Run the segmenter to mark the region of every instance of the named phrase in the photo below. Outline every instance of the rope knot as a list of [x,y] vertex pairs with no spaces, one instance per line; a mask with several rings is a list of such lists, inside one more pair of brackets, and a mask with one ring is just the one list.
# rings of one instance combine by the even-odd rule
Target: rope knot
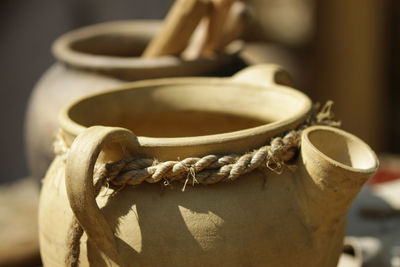
[[341,123],[341,121],[337,121],[333,120],[334,118],[334,114],[332,111],[332,107],[334,103],[335,102],[328,100],[325,104],[320,110],[318,113],[318,110],[321,104],[317,103],[315,106],[315,111],[313,111],[317,114],[311,117],[311,119],[315,120],[313,124],[320,125],[326,125],[336,127],[340,127]]

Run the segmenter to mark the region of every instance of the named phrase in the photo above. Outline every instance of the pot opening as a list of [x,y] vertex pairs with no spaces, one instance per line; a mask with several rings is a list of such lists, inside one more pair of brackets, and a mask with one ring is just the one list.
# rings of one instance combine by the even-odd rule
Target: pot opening
[[196,79],[197,83],[193,78],[186,81],[166,83],[165,80],[145,82],[135,88],[128,84],[125,89],[101,94],[84,99],[72,105],[67,111],[67,115],[70,121],[81,126],[86,127],[97,125],[125,127],[129,129],[138,136],[153,137],[188,137],[210,135],[233,132],[265,125],[270,123],[286,121],[299,115],[299,111],[307,107],[308,102],[296,97],[282,89],[278,90],[267,90],[261,87],[245,87],[232,83],[216,83],[217,79]]
[[309,132],[307,136],[311,144],[319,151],[331,160],[335,161],[348,167],[363,170],[369,170],[377,167],[376,157],[373,151],[363,141],[352,135],[341,130],[333,128],[324,128],[317,128]]
[[144,112],[139,111],[130,113],[115,114],[114,117],[101,116],[84,126],[102,125],[128,128],[138,136],[157,137],[187,137],[209,135],[241,130],[266,124],[267,122],[248,117],[219,112],[211,112],[192,110],[174,110],[167,107],[163,110]]
[[71,41],[70,45],[70,49],[76,52],[84,53],[94,55],[106,56],[121,57],[140,57],[150,40],[151,36],[141,35],[131,35],[119,33],[105,33],[103,34],[96,34],[92,36],[88,36],[83,38]]

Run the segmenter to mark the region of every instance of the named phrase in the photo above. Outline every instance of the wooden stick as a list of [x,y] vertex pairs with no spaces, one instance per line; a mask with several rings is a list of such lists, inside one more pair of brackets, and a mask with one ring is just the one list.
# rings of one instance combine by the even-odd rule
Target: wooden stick
[[148,58],[169,55],[179,55],[185,48],[194,30],[202,18],[207,15],[211,8],[211,4],[209,0],[176,0],[173,6],[166,17],[164,24],[159,34],[155,36],[145,50],[142,56]]
[[237,1],[238,2],[233,3],[227,18],[222,32],[218,42],[215,44],[214,51],[217,52],[223,51],[224,48],[230,43],[236,39],[240,38],[244,31],[247,25],[251,19],[251,15],[249,11],[248,7],[245,3]]
[[207,17],[208,18],[203,18],[200,22],[198,26],[195,30],[191,39],[190,40],[188,45],[181,55],[182,58],[189,60],[198,59],[201,55],[201,53],[206,41],[208,28],[209,18]]
[[206,39],[205,44],[202,50],[202,54],[206,55],[213,54],[217,45],[220,41],[221,36],[223,27],[228,16],[230,9],[232,5],[235,0],[212,0],[214,5],[212,13],[210,17],[208,28],[208,34]]

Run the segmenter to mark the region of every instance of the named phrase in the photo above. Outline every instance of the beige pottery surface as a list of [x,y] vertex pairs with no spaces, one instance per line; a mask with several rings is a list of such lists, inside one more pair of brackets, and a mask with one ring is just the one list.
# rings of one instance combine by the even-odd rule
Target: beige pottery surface
[[110,22],[89,26],[72,31],[63,35],[53,43],[52,51],[57,61],[44,74],[34,88],[29,101],[26,118],[25,136],[30,174],[37,179],[43,178],[46,170],[54,157],[52,150],[52,143],[57,132],[57,116],[62,107],[79,98],[94,93],[103,91],[109,88],[127,81],[133,81],[153,78],[208,75],[226,75],[233,72],[238,65],[237,49],[211,57],[206,57],[193,60],[185,60],[174,57],[163,57],[152,59],[144,59],[139,57],[147,44],[160,28],[160,21],[142,20],[124,21]]
[[81,242],[80,266],[319,266],[335,267],[342,249],[347,209],[365,181],[376,171],[378,164],[375,154],[367,145],[356,137],[339,129],[325,126],[313,126],[303,132],[300,154],[295,163],[297,168],[294,172],[285,169],[281,175],[271,172],[267,176],[256,170],[233,181],[209,185],[188,185],[183,193],[181,182],[166,186],[161,183],[128,186],[113,195],[111,189],[104,189],[95,200],[93,190],[93,172],[100,164],[130,156],[157,158],[162,161],[211,154],[244,153],[268,143],[270,138],[296,127],[306,119],[311,109],[311,101],[303,93],[276,83],[285,80],[284,72],[275,66],[259,65],[243,70],[231,78],[173,78],[130,83],[112,90],[77,100],[60,114],[60,124],[70,149],[66,163],[61,156],[57,156],[50,167],[44,180],[40,199],[39,222],[41,256],[45,266],[64,266],[64,258],[67,253],[66,240],[73,214],[77,217],[85,232]]

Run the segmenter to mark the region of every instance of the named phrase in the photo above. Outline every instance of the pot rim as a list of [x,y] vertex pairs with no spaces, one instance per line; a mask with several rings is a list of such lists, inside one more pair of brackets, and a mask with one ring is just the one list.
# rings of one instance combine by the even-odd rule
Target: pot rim
[[207,135],[184,137],[155,137],[137,136],[138,140],[141,146],[152,147],[173,147],[192,146],[213,145],[245,140],[251,138],[258,138],[263,137],[264,142],[270,138],[296,127],[305,121],[309,115],[312,109],[312,103],[309,97],[303,93],[297,90],[286,86],[276,85],[264,86],[251,84],[235,81],[229,78],[219,78],[191,77],[189,78],[170,78],[146,80],[127,83],[99,93],[93,94],[77,100],[64,107],[59,115],[59,125],[63,131],[74,138],[88,127],[86,127],[75,122],[69,117],[69,110],[80,103],[90,98],[98,96],[126,90],[132,90],[145,87],[190,84],[205,84],[214,86],[218,86],[222,84],[229,85],[242,86],[248,88],[273,90],[280,94],[290,95],[298,100],[301,105],[295,115],[291,117],[258,126],[235,131]]
[[173,56],[164,56],[156,58],[124,57],[119,56],[99,55],[82,52],[76,50],[70,46],[79,41],[100,35],[109,34],[142,34],[145,38],[150,34],[154,35],[160,28],[162,24],[162,20],[122,20],[95,24],[73,30],[62,35],[54,41],[52,48],[52,52],[56,59],[70,66],[80,68],[106,72],[110,70],[144,70],[158,68],[172,68],[178,66],[192,65],[213,64],[217,62],[225,61],[229,58],[236,57],[242,48],[242,45],[230,46],[225,52],[196,59],[184,59]]

